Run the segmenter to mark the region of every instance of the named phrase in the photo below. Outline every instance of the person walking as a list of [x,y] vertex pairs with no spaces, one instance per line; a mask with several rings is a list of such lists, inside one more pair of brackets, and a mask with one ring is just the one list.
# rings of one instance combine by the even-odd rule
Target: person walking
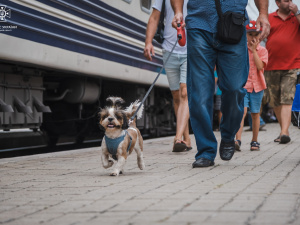
[[[172,23],[174,28],[181,22],[183,28],[187,23],[187,59],[188,63],[187,80],[188,99],[189,105],[191,124],[195,136],[197,148],[196,161],[192,164],[193,168],[198,167],[206,167],[213,166],[217,151],[217,141],[213,132],[212,124],[214,85],[214,66],[216,65],[219,79],[218,83],[222,94],[221,108],[222,114],[222,118],[220,127],[221,135],[221,141],[219,149],[220,156],[222,160],[230,160],[235,152],[235,144],[234,139],[235,135],[239,129],[243,115],[244,105],[243,101],[246,91],[243,87],[247,80],[249,69],[249,62],[247,48],[245,26],[240,41],[236,44],[231,44],[220,41],[217,37],[217,21],[219,20],[215,4],[210,0],[189,0],[187,7],[188,13],[184,22],[183,0],[171,0],[175,15]],[[255,0],[257,6],[259,11],[259,16],[256,23],[258,31],[262,26],[262,33],[261,38],[265,38],[268,34],[270,28],[268,20],[268,0]],[[232,11],[244,15],[246,14],[247,0],[240,0],[238,1],[220,1],[222,12]]]
[[[189,114],[187,92],[186,82],[187,62],[187,51],[186,46],[182,47],[177,44],[172,54],[171,50],[177,39],[177,32],[172,27],[172,20],[175,15],[171,6],[170,0],[165,0],[165,8],[164,15],[165,19],[164,40],[162,44],[163,54],[163,60],[165,67],[165,69],[173,99],[174,109],[176,117],[176,134],[173,146],[173,152],[180,152],[190,150],[192,149],[189,133],[189,127],[188,123],[189,119]],[[148,22],[146,33],[146,38],[145,42],[144,55],[148,60],[152,60],[152,58],[155,54],[154,48],[152,42],[154,36],[156,32],[161,13],[163,0],[156,0],[153,6],[152,5],[153,10]],[[187,4],[187,0],[185,0],[183,9],[184,9],[185,16],[187,12],[186,6]],[[166,61],[170,54],[170,57],[166,64]]]
[[250,68],[247,82],[244,87],[247,91],[247,92],[244,98],[244,114],[241,123],[240,128],[236,135],[235,150],[240,151],[241,143],[241,139],[244,123],[244,119],[247,113],[247,108],[249,108],[251,112],[252,122],[252,132],[253,130],[252,140],[250,144],[250,151],[256,151],[260,150],[260,144],[258,141],[258,134],[260,127],[260,111],[262,100],[264,93],[264,89],[266,89],[266,84],[264,76],[264,69],[268,62],[268,53],[266,49],[260,45],[259,36],[261,31],[256,31],[256,21],[251,21],[246,27],[247,35],[247,43],[248,47]]
[[269,54],[269,62],[265,70],[265,76],[268,88],[266,95],[269,100],[269,105],[274,108],[274,111],[280,126],[280,134],[274,141],[283,144],[289,143],[291,139],[289,135],[289,127],[291,123],[291,110],[296,88],[297,72],[300,72],[300,11],[297,5],[292,2],[292,0],[275,0],[278,7],[277,11],[270,14],[269,19],[271,26],[270,34],[266,43],[266,47]]
[[220,130],[220,125],[222,116],[221,107],[221,98],[222,92],[219,87],[217,83],[218,79],[218,74],[217,76],[216,68],[214,69],[215,85],[216,85],[215,98],[214,110],[216,111],[217,115],[218,122],[218,126],[217,130]]

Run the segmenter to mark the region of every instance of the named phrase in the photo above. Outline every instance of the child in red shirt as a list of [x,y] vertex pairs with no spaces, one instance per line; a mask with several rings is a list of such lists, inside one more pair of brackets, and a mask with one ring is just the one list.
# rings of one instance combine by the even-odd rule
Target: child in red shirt
[[255,151],[260,150],[260,145],[258,142],[258,135],[260,123],[260,109],[264,91],[266,88],[266,84],[265,79],[263,73],[266,66],[268,62],[268,54],[267,49],[259,45],[259,38],[261,31],[256,31],[256,21],[252,21],[246,26],[247,36],[247,40],[249,56],[249,73],[247,82],[244,87],[247,91],[247,92],[244,98],[244,113],[240,128],[236,135],[235,147],[239,152],[241,144],[241,137],[244,123],[244,119],[247,113],[247,108],[249,107],[251,113],[252,121],[252,129],[253,133],[250,150]]

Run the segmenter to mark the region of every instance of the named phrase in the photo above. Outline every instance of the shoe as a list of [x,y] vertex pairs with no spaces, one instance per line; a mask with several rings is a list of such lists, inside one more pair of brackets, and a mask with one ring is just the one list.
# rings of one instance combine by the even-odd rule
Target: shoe
[[250,144],[251,147],[250,148],[251,151],[259,151],[260,149],[260,143],[256,142],[257,141],[252,141]]
[[230,141],[231,142],[226,142],[222,140],[221,141],[219,151],[220,156],[222,160],[228,161],[233,157],[235,150],[235,144],[234,140]]
[[279,135],[275,140],[274,138],[274,142],[280,142],[281,136]]
[[189,151],[192,150],[192,147],[187,147],[187,150],[185,151]]
[[206,167],[213,166],[215,163],[212,161],[208,159],[204,158],[200,158],[196,160],[192,165],[193,168],[202,167]]
[[287,135],[281,135],[280,141],[279,144],[285,144],[291,141],[291,138]]
[[182,152],[187,150],[187,145],[183,142],[180,140],[175,140],[173,148],[173,151],[171,152]]
[[241,141],[240,140],[236,140],[235,143],[235,150],[238,151],[242,151],[240,149],[241,145]]

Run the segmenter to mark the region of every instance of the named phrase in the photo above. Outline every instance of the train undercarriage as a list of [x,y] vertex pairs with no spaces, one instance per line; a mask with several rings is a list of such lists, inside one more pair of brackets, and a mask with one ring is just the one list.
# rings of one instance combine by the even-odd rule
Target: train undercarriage
[[[1,61],[0,84],[0,149],[7,149],[38,145],[46,145],[50,147],[64,142],[81,143],[91,140],[101,140],[104,132],[100,130],[98,124],[99,119],[98,114],[100,108],[105,106],[105,101],[108,96],[121,96],[129,106],[130,102],[143,98],[149,87],[150,86],[146,85],[104,78],[48,69],[46,68],[37,68],[33,66],[13,64]],[[175,116],[173,109],[172,97],[168,88],[159,87],[155,87],[151,92],[145,102],[143,117],[139,120],[137,124],[144,138],[157,137],[169,135],[173,135],[176,129]]]

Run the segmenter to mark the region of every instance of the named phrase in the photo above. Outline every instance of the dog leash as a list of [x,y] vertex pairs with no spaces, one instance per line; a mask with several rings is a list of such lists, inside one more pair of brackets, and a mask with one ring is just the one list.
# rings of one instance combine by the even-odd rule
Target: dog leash
[[133,121],[142,105],[143,105],[146,99],[150,93],[160,75],[168,61],[175,48],[176,45],[179,41],[179,45],[182,46],[184,46],[186,41],[185,32],[184,33],[184,28],[181,28],[181,23],[179,24],[177,24],[177,39],[174,45],[173,46],[171,51],[162,67],[159,72],[154,81],[148,90],[146,94],[141,102],[138,107],[136,111],[133,116],[129,119],[129,124],[127,125],[130,125]]

